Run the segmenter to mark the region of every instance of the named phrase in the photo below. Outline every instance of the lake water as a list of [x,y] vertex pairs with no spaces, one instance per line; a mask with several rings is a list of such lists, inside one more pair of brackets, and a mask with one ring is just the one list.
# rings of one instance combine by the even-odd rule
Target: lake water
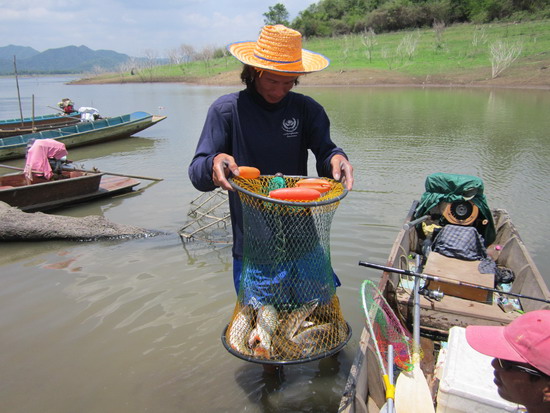
[[[24,116],[30,116],[33,93],[36,115],[50,113],[61,98],[70,97],[77,106],[94,106],[106,117],[141,110],[168,116],[166,120],[130,139],[70,150],[71,160],[106,171],[165,178],[157,184],[142,180],[142,192],[63,210],[55,213],[74,216],[101,215],[114,222],[164,231],[169,235],[137,240],[83,243],[67,242],[2,243],[0,261],[0,411],[13,413],[257,412],[336,412],[364,320],[358,290],[363,279],[377,279],[381,274],[358,266],[359,259],[383,263],[413,199],[422,195],[425,177],[432,172],[464,173],[482,177],[490,207],[507,208],[548,284],[550,259],[550,223],[548,219],[550,162],[550,90],[418,88],[329,88],[297,87],[297,91],[311,95],[324,105],[332,121],[333,139],[348,152],[356,172],[355,188],[338,206],[331,230],[331,254],[333,265],[343,284],[338,290],[344,316],[355,333],[346,348],[334,358],[284,368],[282,374],[267,375],[260,365],[247,363],[226,352],[219,337],[231,317],[236,298],[232,284],[230,246],[223,243],[210,246],[198,241],[182,242],[176,232],[185,224],[190,202],[199,195],[190,183],[186,173],[209,105],[215,98],[236,88],[205,87],[174,84],[99,85],[89,86],[66,85],[67,78],[19,78]],[[15,79],[3,77],[0,81],[0,119],[20,116]],[[22,167],[21,159],[3,163]]]

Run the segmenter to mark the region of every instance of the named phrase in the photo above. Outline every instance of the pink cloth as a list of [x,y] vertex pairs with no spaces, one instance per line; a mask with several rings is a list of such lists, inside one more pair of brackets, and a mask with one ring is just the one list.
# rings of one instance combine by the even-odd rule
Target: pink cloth
[[58,160],[67,155],[68,153],[64,144],[53,139],[37,139],[28,151],[24,171],[25,175],[28,179],[32,179],[32,173],[43,175],[46,179],[50,179],[53,175],[53,172],[47,158],[52,158]]

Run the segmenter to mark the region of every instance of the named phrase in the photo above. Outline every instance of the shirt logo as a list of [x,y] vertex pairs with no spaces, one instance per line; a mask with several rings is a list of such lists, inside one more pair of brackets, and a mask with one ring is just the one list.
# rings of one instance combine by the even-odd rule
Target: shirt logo
[[292,118],[293,119],[289,119],[283,120],[282,125],[283,135],[288,138],[292,138],[298,136],[298,134],[299,120]]

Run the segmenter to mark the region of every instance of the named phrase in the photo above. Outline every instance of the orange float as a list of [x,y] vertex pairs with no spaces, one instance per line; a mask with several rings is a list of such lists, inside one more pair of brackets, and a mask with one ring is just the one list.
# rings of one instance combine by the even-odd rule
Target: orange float
[[290,188],[283,188],[277,189],[270,191],[269,196],[274,199],[294,201],[312,201],[317,199],[322,195],[319,191],[315,189],[303,187],[292,187]]
[[238,166],[239,173],[239,177],[246,179],[255,179],[259,177],[260,175],[260,171],[258,168],[246,166],[240,166],[239,168]]
[[305,178],[307,179],[302,179],[296,182],[296,187],[307,188],[315,189],[321,193],[327,192],[331,189],[332,185],[329,181],[319,178]]

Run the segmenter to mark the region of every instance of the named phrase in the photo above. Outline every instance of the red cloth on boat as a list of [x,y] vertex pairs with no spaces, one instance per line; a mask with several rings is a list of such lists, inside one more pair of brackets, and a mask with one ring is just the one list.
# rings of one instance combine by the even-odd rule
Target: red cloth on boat
[[43,175],[46,179],[50,179],[54,175],[48,159],[51,158],[58,160],[67,155],[68,153],[64,144],[53,139],[37,139],[28,151],[24,171],[25,175],[28,179],[32,179],[32,173]]

